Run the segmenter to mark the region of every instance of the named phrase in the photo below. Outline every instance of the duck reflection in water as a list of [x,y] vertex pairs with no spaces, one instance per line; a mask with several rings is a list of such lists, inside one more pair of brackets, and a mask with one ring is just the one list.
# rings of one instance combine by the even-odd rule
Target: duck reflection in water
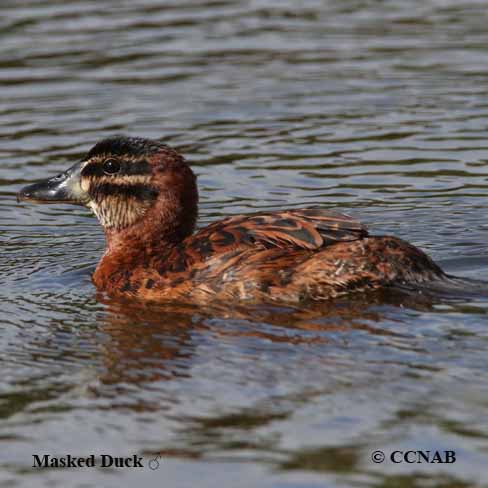
[[312,346],[335,347],[345,337],[352,331],[361,331],[372,336],[388,338],[405,337],[409,331],[399,332],[384,325],[386,317],[395,320],[397,309],[406,307],[419,311],[431,311],[440,300],[431,296],[410,291],[378,290],[352,297],[325,302],[310,302],[307,307],[278,306],[262,304],[251,306],[238,305],[231,307],[225,303],[218,303],[205,307],[186,304],[145,304],[132,301],[125,302],[100,296],[107,308],[107,315],[100,325],[106,339],[103,344],[104,372],[99,378],[103,384],[128,383],[140,383],[169,380],[191,375],[192,359],[198,347],[195,337],[217,337],[219,341],[243,342],[251,338],[261,344],[306,345]]

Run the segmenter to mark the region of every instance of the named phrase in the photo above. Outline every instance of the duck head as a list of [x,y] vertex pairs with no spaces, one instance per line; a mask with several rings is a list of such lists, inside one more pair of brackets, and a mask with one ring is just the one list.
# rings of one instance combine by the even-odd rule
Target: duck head
[[25,187],[17,195],[17,200],[38,203],[53,203],[57,202],[83,205],[91,209],[100,222],[109,238],[113,238],[124,233],[138,233],[142,236],[157,232],[162,241],[180,241],[192,233],[196,221],[198,196],[195,176],[183,157],[174,150],[158,141],[133,137],[118,136],[105,139],[96,144],[83,159],[59,175],[38,182]]

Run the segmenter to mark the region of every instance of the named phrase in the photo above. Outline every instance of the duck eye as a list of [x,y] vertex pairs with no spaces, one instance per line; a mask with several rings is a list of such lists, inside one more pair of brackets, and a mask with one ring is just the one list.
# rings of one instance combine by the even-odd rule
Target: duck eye
[[121,167],[119,161],[115,159],[111,158],[104,161],[103,166],[103,170],[106,174],[111,175],[113,175],[119,172]]

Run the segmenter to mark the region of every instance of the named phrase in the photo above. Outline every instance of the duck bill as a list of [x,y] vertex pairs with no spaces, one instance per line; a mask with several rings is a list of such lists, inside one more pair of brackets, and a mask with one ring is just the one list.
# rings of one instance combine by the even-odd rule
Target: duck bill
[[17,201],[25,201],[35,203],[52,203],[56,202],[60,203],[79,204],[83,205],[87,201],[87,196],[81,187],[81,179],[80,175],[81,167],[81,163],[78,163],[66,171],[56,176],[27,186],[21,189],[17,195]]

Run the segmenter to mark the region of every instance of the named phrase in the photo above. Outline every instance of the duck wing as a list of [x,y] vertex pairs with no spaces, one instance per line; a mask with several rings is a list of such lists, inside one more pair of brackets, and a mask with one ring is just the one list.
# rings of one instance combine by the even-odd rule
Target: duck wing
[[274,248],[301,250],[316,250],[335,243],[340,242],[359,240],[369,235],[365,226],[350,216],[327,210],[312,208],[269,213],[260,213],[249,215],[231,217],[214,223],[201,230],[186,240],[186,245],[198,253],[201,258],[241,248],[269,249]]

